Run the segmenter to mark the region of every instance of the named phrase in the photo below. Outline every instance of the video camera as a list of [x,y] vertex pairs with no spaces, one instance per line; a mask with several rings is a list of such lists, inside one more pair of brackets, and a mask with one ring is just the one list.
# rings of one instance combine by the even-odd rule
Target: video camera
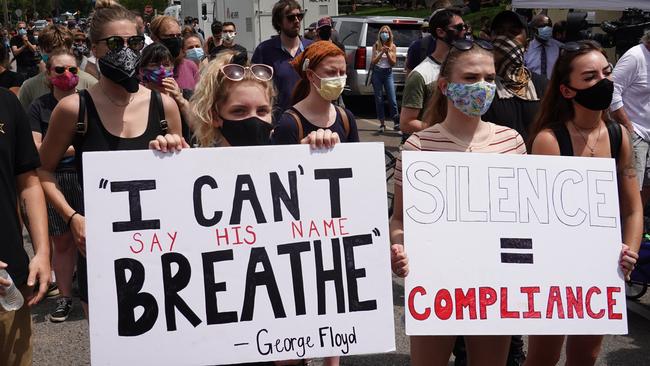
[[[588,39],[598,41],[604,48],[616,47],[616,52],[619,57],[632,47],[638,44],[641,37],[646,29],[650,29],[650,12],[637,9],[627,9],[623,13],[620,19],[612,21],[605,21],[600,24],[590,24],[587,20],[587,12],[570,11],[567,16],[567,30],[566,41],[576,41]],[[598,26],[606,33],[593,33],[591,28]]]

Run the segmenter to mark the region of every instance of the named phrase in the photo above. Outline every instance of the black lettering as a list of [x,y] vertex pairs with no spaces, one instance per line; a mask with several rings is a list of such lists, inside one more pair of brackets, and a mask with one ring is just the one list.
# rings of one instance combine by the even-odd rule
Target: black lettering
[[[249,201],[253,209],[258,224],[266,222],[262,208],[256,193],[255,187],[253,182],[251,176],[247,174],[238,175],[236,180],[235,193],[233,199],[232,211],[230,221],[230,225],[239,225],[241,221],[241,214],[243,201]],[[243,189],[244,185],[246,185],[247,189]]]
[[358,294],[358,286],[357,279],[366,277],[366,272],[364,268],[355,269],[354,247],[359,246],[373,244],[372,237],[369,233],[365,235],[360,235],[345,237],[343,239],[345,257],[349,310],[350,312],[361,311],[371,311],[377,309],[377,305],[376,300],[372,300],[360,301]]
[[[162,255],[161,258],[163,281],[163,285],[165,296],[165,312],[167,327],[167,331],[174,331],[177,329],[176,325],[175,308],[196,328],[201,322],[200,318],[196,315],[182,298],[177,293],[184,289],[189,283],[191,276],[191,267],[189,261],[180,253],[171,252]],[[178,270],[175,276],[172,276],[171,264],[175,262],[178,266]]]
[[278,255],[289,254],[290,264],[291,266],[293,287],[296,315],[302,315],[306,314],[304,288],[302,267],[301,258],[301,253],[304,252],[310,251],[310,243],[307,241],[297,243],[283,244],[277,246]]
[[[140,292],[143,286],[145,278],[145,270],[143,265],[139,261],[129,258],[122,258],[114,261],[114,265],[118,307],[118,335],[128,337],[141,335],[152,329],[158,317],[158,306],[155,297],[149,293],[144,292]],[[135,319],[135,307],[141,306],[145,309],[139,319]],[[131,275],[128,281],[126,279],[126,273],[127,269]]]
[[[269,258],[264,247],[252,248],[251,251],[246,275],[246,279],[244,301],[242,310],[241,321],[250,321],[253,317],[256,291],[258,286],[265,286],[272,306],[275,318],[285,318],[286,316],[279,290]],[[256,272],[257,263],[262,263],[263,270],[260,272]]]
[[300,215],[297,185],[296,171],[290,171],[288,174],[290,195],[288,194],[279,178],[278,174],[274,172],[270,174],[271,194],[273,203],[274,217],[274,222],[279,222],[283,221],[282,211],[280,205],[281,201],[292,216],[293,216],[294,220],[300,220]]
[[340,179],[353,177],[352,168],[339,168],[337,169],[317,169],[314,171],[315,179],[318,180],[325,179],[329,180],[329,185],[331,208],[331,218],[341,218],[340,187]]
[[208,185],[212,190],[218,188],[217,182],[214,178],[210,176],[205,175],[200,177],[195,181],[193,191],[194,213],[197,223],[205,227],[210,227],[215,225],[219,223],[222,217],[222,211],[215,211],[212,218],[206,218],[203,210],[202,195],[202,190],[203,186]]
[[233,260],[233,250],[225,250],[202,253],[202,257],[204,276],[204,284],[206,315],[206,325],[232,323],[237,322],[237,311],[219,312],[217,302],[216,292],[226,292],[226,282],[215,282],[214,262],[227,261]]
[[156,219],[146,220],[142,220],[142,213],[140,195],[140,191],[156,189],[156,180],[134,180],[132,181],[125,181],[111,182],[111,192],[128,192],[130,219],[129,221],[113,222],[113,231],[118,232],[142,230],[151,230],[160,229],[160,220]]
[[345,313],[345,304],[343,283],[342,272],[342,268],[340,260],[340,245],[338,237],[331,239],[332,244],[333,262],[333,270],[324,270],[323,265],[322,246],[320,240],[314,240],[317,290],[318,314],[322,315],[326,314],[326,295],[325,286],[328,281],[333,281],[335,288],[337,307],[337,313]]

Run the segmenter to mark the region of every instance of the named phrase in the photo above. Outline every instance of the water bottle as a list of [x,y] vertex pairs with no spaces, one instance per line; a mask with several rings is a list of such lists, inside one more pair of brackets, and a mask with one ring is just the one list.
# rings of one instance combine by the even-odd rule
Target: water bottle
[[5,295],[0,297],[0,305],[4,310],[8,311],[12,311],[20,309],[23,305],[24,299],[21,293],[15,285],[8,272],[4,269],[0,269],[0,277],[4,279],[8,279],[11,283],[9,286],[5,286]]

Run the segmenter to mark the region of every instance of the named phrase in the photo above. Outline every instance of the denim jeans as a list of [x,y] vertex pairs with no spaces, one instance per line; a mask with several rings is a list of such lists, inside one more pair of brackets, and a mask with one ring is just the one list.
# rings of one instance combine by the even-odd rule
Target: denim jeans
[[399,123],[399,114],[397,108],[396,93],[394,83],[393,73],[391,68],[380,68],[376,66],[373,66],[372,80],[377,116],[378,120],[383,124],[385,120],[384,103],[384,89],[386,92],[390,109],[390,116],[396,124]]

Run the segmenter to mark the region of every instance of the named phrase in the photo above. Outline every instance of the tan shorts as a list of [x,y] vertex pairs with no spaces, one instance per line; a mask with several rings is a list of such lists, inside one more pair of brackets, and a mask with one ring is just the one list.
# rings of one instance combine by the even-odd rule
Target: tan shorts
[[32,365],[32,330],[30,309],[25,301],[24,306],[18,310],[9,312],[5,311],[0,308],[0,365],[15,366],[28,366]]

